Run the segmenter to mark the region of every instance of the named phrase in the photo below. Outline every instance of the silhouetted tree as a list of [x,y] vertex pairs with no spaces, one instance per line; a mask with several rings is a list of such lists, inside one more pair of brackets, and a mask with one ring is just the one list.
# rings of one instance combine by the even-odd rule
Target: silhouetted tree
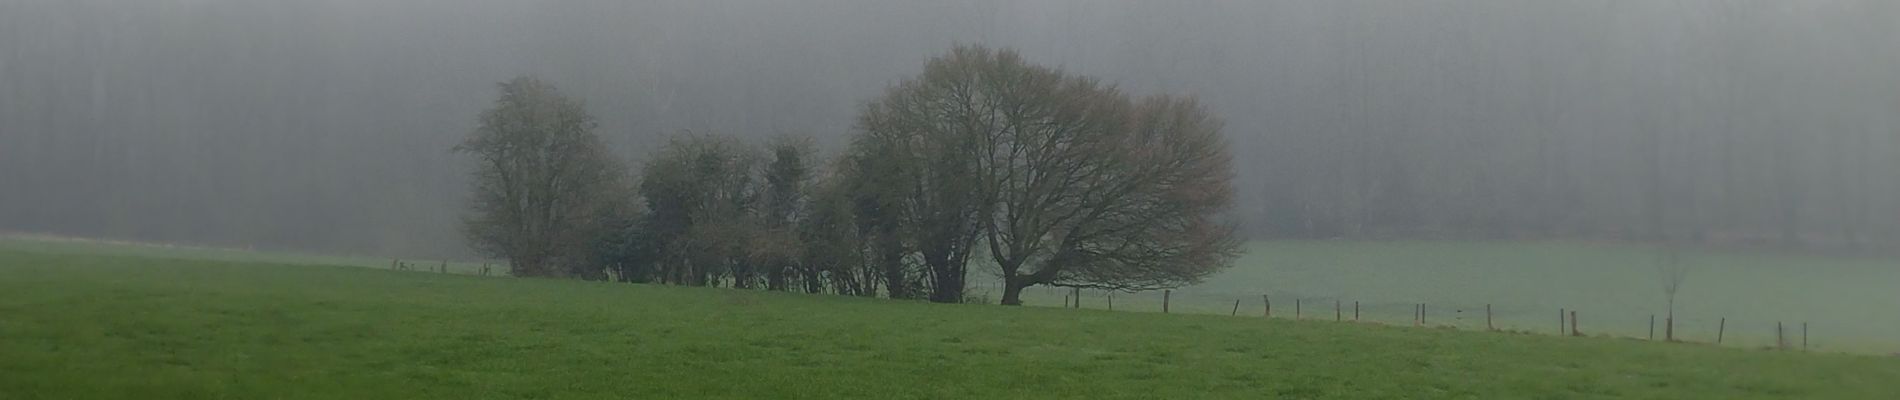
[[1130,112],[1131,121],[1112,143],[1119,151],[1107,152],[1093,172],[1076,177],[1084,183],[1076,196],[1053,209],[1067,213],[1066,220],[1051,231],[1053,252],[1026,276],[1036,277],[1028,282],[1066,286],[1126,290],[1170,288],[1198,282],[1204,276],[1227,266],[1237,255],[1240,242],[1229,225],[1217,221],[1232,199],[1230,160],[1217,123],[1192,99],[1157,96],[1145,99]]
[[1665,341],[1673,341],[1674,312],[1677,295],[1691,271],[1691,266],[1682,262],[1680,258],[1680,250],[1675,244],[1664,244],[1659,250],[1656,259],[1656,267],[1659,274],[1659,280],[1666,300],[1665,335]]
[[586,262],[586,249],[596,236],[601,213],[612,208],[611,203],[622,194],[623,167],[605,152],[599,139],[592,131],[596,124],[579,101],[566,97],[551,84],[525,75],[500,84],[500,96],[493,108],[481,113],[479,126],[454,151],[471,154],[477,158],[471,214],[465,218],[463,229],[473,247],[487,255],[508,259],[515,276],[555,276],[575,272],[571,269]]
[[[868,105],[858,119],[861,133],[853,142],[853,154],[864,166],[860,189],[877,208],[875,216],[899,223],[908,247],[920,256],[930,301],[960,304],[965,286],[968,261],[980,235],[988,199],[977,178],[983,142],[996,137],[995,98],[984,97],[981,60],[959,56],[976,49],[959,48],[950,56],[928,62],[923,75],[890,88],[883,97]],[[901,268],[901,256],[879,263],[886,269]]]
[[927,63],[924,74],[896,85],[863,112],[854,150],[875,207],[859,207],[894,216],[911,232],[906,237],[926,265],[933,283],[932,301],[960,300],[968,256],[980,239],[1005,280],[1003,304],[1020,304],[1021,289],[1038,284],[1135,290],[1180,286],[1228,265],[1237,245],[1230,228],[1210,220],[1230,203],[1232,171],[1218,124],[1192,100],[1156,96],[1136,104],[1111,86],[1025,62],[1013,51],[961,45]]
[[[901,153],[888,153],[876,148],[868,151],[855,151],[842,162],[848,165],[842,178],[857,236],[866,243],[864,270],[876,273],[873,278],[862,280],[867,283],[882,283],[888,297],[902,299],[917,298],[923,275],[915,272],[912,263],[906,260],[914,248],[911,240],[917,227],[905,223],[911,211],[906,201],[915,197],[910,182],[913,158]],[[875,296],[875,288],[859,294],[867,296]]]
[[641,173],[639,192],[646,202],[649,236],[657,250],[656,268],[662,282],[696,286],[715,285],[729,278],[734,287],[750,288],[759,277],[749,247],[758,235],[757,223],[751,214],[755,204],[754,168],[759,157],[748,147],[731,137],[686,133],[674,137],[647,163]]
[[813,173],[810,163],[814,153],[810,139],[803,137],[785,136],[774,139],[766,148],[771,158],[762,171],[763,185],[760,189],[758,213],[761,232],[755,236],[751,250],[756,264],[766,269],[768,290],[786,290],[800,272],[797,266],[804,248],[796,228],[806,216],[810,185]]
[[619,281],[634,283],[648,283],[655,279],[654,265],[658,259],[658,249],[653,245],[658,242],[651,234],[649,227],[650,219],[636,211],[609,216],[601,221],[602,229],[592,249],[594,263],[601,268],[614,271]]
[[805,245],[801,267],[805,290],[810,293],[822,292],[828,286],[836,294],[859,296],[875,296],[880,281],[878,273],[869,261],[872,250],[855,214],[853,186],[850,181],[851,173],[841,171],[850,169],[848,160],[840,160],[839,166],[821,178],[812,193],[808,217],[802,220],[799,229],[800,238]]

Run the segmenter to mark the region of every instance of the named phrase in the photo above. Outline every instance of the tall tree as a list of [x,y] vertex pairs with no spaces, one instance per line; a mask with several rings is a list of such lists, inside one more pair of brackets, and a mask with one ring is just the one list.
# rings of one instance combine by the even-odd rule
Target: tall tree
[[[918,227],[905,223],[914,210],[908,203],[914,193],[909,184],[916,168],[914,158],[897,148],[885,147],[891,143],[861,138],[854,145],[854,151],[845,158],[846,182],[852,221],[856,224],[857,236],[868,243],[864,249],[866,270],[875,272],[876,276],[863,279],[863,283],[882,282],[889,297],[902,299],[920,297],[922,274],[917,274],[908,258],[914,248],[912,239]],[[875,297],[874,284],[859,294]]]
[[1004,304],[1020,304],[1020,290],[1037,284],[1136,290],[1178,286],[1195,281],[1230,262],[1237,245],[1230,228],[1212,222],[1212,217],[1226,208],[1232,195],[1229,159],[1216,122],[1192,100],[1157,96],[1136,104],[1120,92],[1093,79],[1027,63],[1013,51],[961,46],[927,63],[923,75],[896,85],[863,113],[856,152],[885,182],[872,191],[897,198],[888,202],[913,233],[909,237],[941,290],[961,292],[960,281],[944,286],[945,279],[960,279],[969,255],[980,239],[1005,280]]
[[1215,221],[1232,198],[1230,160],[1216,122],[1193,100],[1156,95],[1131,106],[1108,106],[1113,123],[1104,128],[1102,139],[1075,139],[1073,151],[1030,156],[1038,161],[1019,164],[1019,171],[992,175],[1024,182],[1000,184],[998,208],[1007,210],[992,218],[992,255],[1003,269],[1005,281],[1003,304],[1020,304],[1020,290],[1035,284],[1125,290],[1146,290],[1175,287],[1198,282],[1200,278],[1228,265],[1237,254],[1239,244],[1231,227]]
[[583,272],[578,269],[587,264],[586,252],[597,232],[601,214],[614,209],[613,203],[624,195],[624,167],[607,154],[593,130],[597,126],[580,101],[566,97],[550,83],[524,75],[500,84],[500,96],[492,108],[481,113],[479,126],[453,151],[470,154],[477,158],[471,214],[465,218],[463,229],[474,248],[489,256],[506,258],[516,276],[557,276]]
[[796,267],[803,246],[796,230],[808,210],[810,182],[814,175],[810,163],[814,153],[810,139],[805,137],[783,136],[773,140],[767,147],[770,159],[761,172],[764,184],[758,197],[762,203],[758,208],[761,232],[756,238],[752,250],[756,264],[766,269],[768,290],[786,290],[799,271]]
[[730,137],[705,134],[686,133],[672,138],[642,169],[639,190],[648,207],[647,226],[658,250],[658,272],[662,282],[696,286],[719,284],[730,278],[733,287],[750,288],[759,277],[754,266],[756,259],[750,251],[758,232],[753,210],[756,206],[755,166],[759,157],[750,148]]
[[[864,193],[879,197],[871,202],[903,226],[901,235],[921,258],[931,302],[961,303],[966,282],[968,261],[981,233],[981,213],[985,211],[987,196],[978,186],[979,148],[998,134],[998,98],[991,88],[979,87],[986,67],[974,48],[959,48],[949,56],[926,64],[924,75],[891,88],[884,97],[868,105],[858,120],[862,134],[853,142],[854,153],[867,167],[856,171],[877,175],[862,177]],[[900,260],[885,261],[886,268],[897,268]]]
[[1093,177],[1081,177],[1086,184],[1069,204],[1051,207],[1067,214],[1051,235],[1056,238],[1050,255],[1027,275],[1045,279],[1030,282],[1065,286],[1125,290],[1161,289],[1194,283],[1207,274],[1227,266],[1238,253],[1239,242],[1230,226],[1216,221],[1231,201],[1233,174],[1218,123],[1192,99],[1155,96],[1143,100],[1129,113],[1130,123],[1113,142],[1114,149],[1099,164]]
[[829,286],[834,293],[857,296],[875,296],[878,275],[867,267],[867,246],[854,213],[852,187],[847,179],[851,174],[839,171],[847,168],[851,164],[840,159],[839,168],[835,168],[818,180],[812,193],[808,216],[802,220],[799,229],[799,237],[805,245],[801,268],[804,290],[809,293],[819,293]]

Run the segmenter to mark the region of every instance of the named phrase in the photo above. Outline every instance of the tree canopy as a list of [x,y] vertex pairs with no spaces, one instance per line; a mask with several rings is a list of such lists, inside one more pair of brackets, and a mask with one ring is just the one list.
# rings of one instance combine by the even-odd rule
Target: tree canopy
[[514,274],[522,276],[554,276],[585,273],[580,267],[587,264],[586,251],[608,214],[622,210],[615,202],[623,197],[624,167],[604,150],[600,140],[594,133],[595,123],[580,101],[568,98],[551,84],[532,77],[521,76],[500,84],[500,95],[492,109],[482,112],[476,129],[453,150],[474,155],[477,160],[472,199],[472,212],[464,220],[463,230],[473,247],[486,255],[508,259]]
[[1020,304],[1024,287],[1047,285],[1133,291],[1174,287],[1193,283],[1231,263],[1239,247],[1232,226],[1217,221],[1231,201],[1233,172],[1219,123],[1194,98],[1157,95],[1135,98],[1099,80],[1025,62],[1015,51],[961,45],[926,63],[920,75],[901,81],[864,105],[846,150],[825,163],[808,137],[783,136],[760,146],[719,134],[688,132],[673,136],[643,163],[636,185],[628,185],[621,165],[602,150],[584,107],[544,82],[526,76],[501,84],[502,96],[458,151],[478,155],[475,210],[465,228],[477,248],[515,263],[517,274],[745,288],[962,302],[972,276],[993,270],[1005,283],[1002,304]]
[[862,112],[852,155],[861,166],[864,196],[875,196],[868,211],[903,222],[909,247],[919,253],[933,282],[931,300],[959,300],[970,254],[980,242],[1005,280],[1004,304],[1020,304],[1020,290],[1034,284],[1135,290],[1169,287],[1190,283],[1229,264],[1238,246],[1231,228],[1212,220],[1230,204],[1232,171],[1218,124],[1192,99],[1157,96],[1137,101],[1098,80],[1028,63],[1013,51],[962,45],[928,62],[922,74],[894,86]]

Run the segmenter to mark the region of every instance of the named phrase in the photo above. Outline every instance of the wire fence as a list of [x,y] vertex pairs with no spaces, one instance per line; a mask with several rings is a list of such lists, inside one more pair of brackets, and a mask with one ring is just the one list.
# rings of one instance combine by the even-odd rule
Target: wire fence
[[[1312,296],[1263,294],[1250,297],[1202,293],[1186,293],[1169,290],[1136,293],[1054,287],[1035,287],[1023,294],[1035,304],[1068,308],[1139,312],[1154,312],[1225,315],[1240,317],[1339,322],[1544,335],[1601,337],[1708,344],[1748,348],[1811,351],[1838,351],[1818,335],[1821,327],[1806,321],[1752,319],[1745,316],[1693,316],[1650,313],[1595,309],[1583,304],[1576,307],[1532,307],[1498,303],[1406,301],[1367,301],[1335,296]],[[983,287],[974,291],[980,298]]]
[[[1406,301],[1372,301],[1340,296],[1265,293],[1256,296],[1169,290],[1141,292],[1122,292],[1060,287],[1038,286],[1024,290],[1023,297],[1030,304],[1068,308],[1136,312],[1214,314],[1244,317],[1361,323],[1428,328],[1571,336],[1585,336],[1700,343],[1750,348],[1811,351],[1841,351],[1818,334],[1823,327],[1806,321],[1759,319],[1743,316],[1722,316],[1676,315],[1598,308],[1585,304],[1573,307],[1527,306],[1509,303]],[[452,274],[506,276],[506,265],[397,260],[390,260],[389,269]],[[1002,289],[998,283],[973,283],[966,292],[966,302],[994,304],[1000,300]]]

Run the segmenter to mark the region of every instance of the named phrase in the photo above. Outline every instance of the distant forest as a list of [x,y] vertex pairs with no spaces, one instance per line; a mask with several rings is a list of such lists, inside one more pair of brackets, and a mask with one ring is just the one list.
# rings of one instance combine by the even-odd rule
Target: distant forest
[[470,160],[445,150],[475,129],[476,116],[494,101],[493,83],[522,73],[538,76],[585,100],[614,156],[640,162],[681,131],[717,133],[753,140],[791,134],[812,136],[821,149],[842,150],[863,105],[951,44],[970,43],[1018,49],[1027,60],[1097,77],[1135,92],[1194,94],[1222,121],[1237,175],[1231,219],[1251,238],[1566,238],[1863,248],[1900,242],[1900,18],[1900,2],[1496,2],[1482,1],[1338,2],[977,1],[911,2],[380,0],[268,2],[230,0],[0,1],[0,230],[228,246],[447,257],[472,255],[455,228],[468,203]]

